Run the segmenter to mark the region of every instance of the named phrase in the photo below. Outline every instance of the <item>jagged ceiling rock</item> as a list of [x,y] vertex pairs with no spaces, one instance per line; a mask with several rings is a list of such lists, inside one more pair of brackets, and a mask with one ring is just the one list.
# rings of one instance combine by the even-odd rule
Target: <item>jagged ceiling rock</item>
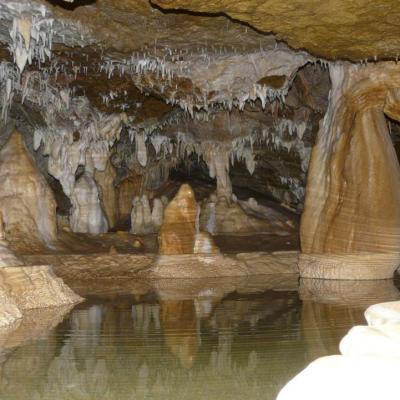
[[400,33],[400,27],[398,23],[400,16],[400,3],[395,0],[334,0],[322,2],[318,0],[268,0],[153,0],[154,3],[167,9],[183,9],[206,13],[224,13],[237,20],[243,21],[264,32],[272,32],[291,46],[298,49],[306,49],[315,55],[329,59],[347,59],[356,60],[371,59],[375,57],[384,58],[397,58],[399,54],[398,38]]
[[88,40],[94,41],[102,50],[90,54],[91,66],[84,67],[84,60],[78,60],[82,65],[81,69],[92,72],[94,64],[111,79],[116,75],[131,77],[136,86],[144,92],[154,94],[172,104],[178,104],[192,114],[195,107],[207,109],[210,104],[221,103],[229,107],[236,105],[243,107],[245,101],[259,98],[265,104],[267,98],[280,98],[285,95],[297,70],[306,63],[314,60],[305,52],[294,52],[282,43],[278,44],[273,36],[260,33],[250,28],[234,22],[224,16],[198,16],[185,13],[165,13],[151,5],[147,0],[127,1],[100,0],[91,4],[73,9],[68,9],[43,1],[50,9],[51,14],[58,18],[84,27],[88,32]]

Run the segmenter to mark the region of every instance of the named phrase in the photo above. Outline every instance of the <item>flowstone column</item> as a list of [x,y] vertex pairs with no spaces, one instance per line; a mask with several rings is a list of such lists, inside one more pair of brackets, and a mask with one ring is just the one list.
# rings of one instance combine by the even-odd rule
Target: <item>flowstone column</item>
[[330,65],[332,87],[328,111],[321,125],[317,143],[314,148],[310,162],[304,212],[301,223],[301,239],[302,253],[299,264],[301,277],[333,279],[390,279],[400,263],[400,168],[385,120],[385,112],[393,118],[400,117],[395,88],[400,87],[400,67],[390,61],[362,67],[346,63]]

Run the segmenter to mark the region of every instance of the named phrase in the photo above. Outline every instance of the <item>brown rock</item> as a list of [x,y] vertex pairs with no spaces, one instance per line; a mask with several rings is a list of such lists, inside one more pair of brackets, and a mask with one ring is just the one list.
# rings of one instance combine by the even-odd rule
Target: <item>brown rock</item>
[[112,255],[118,254],[118,251],[114,245],[112,245],[109,250],[109,254]]
[[141,176],[135,175],[134,177],[130,177],[125,179],[119,184],[117,188],[118,198],[118,219],[122,220],[130,218],[131,213],[132,209],[132,201],[134,197],[140,194],[143,184],[143,180]]
[[196,225],[198,209],[193,190],[188,184],[183,184],[180,188],[177,194],[168,205],[164,212],[164,220],[159,233],[159,250],[160,254],[192,254],[194,249],[196,230]]
[[279,0],[242,0],[238,1],[226,0],[219,1],[213,0],[156,0],[153,2],[165,8],[176,9],[186,9],[199,12],[212,13],[224,13],[235,19],[248,23],[256,28],[265,32],[273,32],[292,47],[306,49],[310,52],[326,58],[335,58],[359,60],[368,57],[378,56],[383,57],[398,57],[397,38],[400,32],[399,27],[396,23],[400,16],[400,4],[395,0],[361,0],[356,2],[345,0],[335,0],[324,2],[305,0],[292,0],[283,2]]
[[22,316],[22,311],[33,309],[69,305],[82,301],[82,298],[74,293],[60,278],[56,277],[51,267],[47,266],[34,266],[30,267],[5,267],[0,269],[0,296],[2,299],[0,309],[0,326],[4,326],[14,322]]
[[[337,279],[368,279],[391,278],[400,260],[400,168],[384,116],[385,111],[393,118],[400,119],[399,109],[400,105],[393,91],[400,85],[400,66],[394,63],[386,62],[361,68],[347,63],[340,63],[330,67],[332,86],[329,108],[320,129],[317,143],[313,150],[310,163],[305,206],[301,224],[301,243],[303,252],[312,256],[312,262],[304,262],[299,272],[310,278],[315,270],[315,277]],[[365,268],[352,268],[350,276],[343,273],[346,262],[359,267],[368,264],[369,269]],[[337,274],[333,271],[335,263],[338,269]],[[343,255],[351,256],[347,262]]]

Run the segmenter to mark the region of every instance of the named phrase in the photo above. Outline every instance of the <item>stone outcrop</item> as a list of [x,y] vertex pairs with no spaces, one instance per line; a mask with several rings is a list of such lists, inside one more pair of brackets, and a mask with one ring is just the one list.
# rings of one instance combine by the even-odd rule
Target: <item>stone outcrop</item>
[[19,266],[17,267],[4,267],[0,269],[0,296],[2,299],[0,310],[0,326],[5,326],[13,323],[22,318],[24,310],[52,307],[74,304],[82,301],[82,298],[74,293],[60,278],[56,277],[50,266]]
[[56,203],[53,194],[46,181],[39,171],[25,144],[23,136],[15,129],[0,152],[0,211],[6,234],[10,239],[35,242],[40,242],[50,245],[55,241],[57,232],[56,219]]
[[71,228],[73,232],[78,232],[96,234],[107,232],[108,228],[107,220],[100,201],[99,192],[96,183],[91,174],[86,172],[78,178],[75,184],[71,198],[72,205],[70,219]]
[[[330,65],[332,86],[328,111],[321,125],[317,143],[313,150],[309,168],[305,207],[301,223],[301,246],[306,258],[312,257],[311,264],[306,260],[300,263],[300,272],[303,276],[336,279],[374,279],[391,278],[400,261],[400,168],[389,134],[385,114],[397,120],[400,116],[396,93],[400,80],[400,66],[389,62],[361,67],[345,63]],[[345,255],[353,268],[346,269]]]

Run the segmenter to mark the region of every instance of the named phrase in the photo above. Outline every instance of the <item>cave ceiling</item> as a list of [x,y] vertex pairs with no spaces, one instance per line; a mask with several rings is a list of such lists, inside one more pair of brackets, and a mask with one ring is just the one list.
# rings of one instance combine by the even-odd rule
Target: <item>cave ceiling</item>
[[154,0],[154,3],[166,9],[182,9],[206,13],[223,13],[236,20],[242,21],[261,31],[274,33],[278,39],[283,40],[295,49],[305,49],[316,56],[332,60],[337,59],[347,59],[355,61],[391,58],[397,58],[399,54],[398,38],[400,33],[400,27],[398,23],[400,15],[400,3],[396,0],[329,0],[325,1],[315,0],[213,0]]
[[[14,61],[25,74],[39,70],[47,73],[45,78],[53,87],[70,87],[75,95],[85,95],[96,108],[103,112],[123,112],[139,121],[154,118],[159,119],[176,107],[192,115],[197,110],[209,110],[216,106],[231,109],[236,106],[242,110],[246,102],[260,100],[264,107],[269,100],[283,100],[299,68],[317,60],[304,51],[293,51],[284,43],[276,41],[273,35],[261,33],[243,23],[238,23],[223,15],[199,15],[183,12],[166,12],[153,5],[147,0],[123,1],[100,0],[94,1],[86,0],[67,2],[60,0],[0,1],[1,23],[0,40],[3,44],[1,51],[3,60]],[[23,31],[29,18],[37,30],[39,44],[28,56],[25,52],[26,41]]]

